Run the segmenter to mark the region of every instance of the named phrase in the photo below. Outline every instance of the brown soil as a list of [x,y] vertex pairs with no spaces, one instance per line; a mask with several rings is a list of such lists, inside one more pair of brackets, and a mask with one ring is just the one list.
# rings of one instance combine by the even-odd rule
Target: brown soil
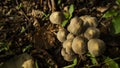
[[[105,41],[107,49],[104,55],[113,58],[120,56],[120,41],[120,35],[110,35],[109,30],[109,28],[111,21],[110,19],[106,20],[106,19],[101,18],[102,16],[107,10],[115,5],[115,0],[71,0],[60,0],[58,1],[62,1],[58,4],[57,0],[0,0],[0,63],[4,62],[12,57],[12,56],[17,55],[23,53],[23,49],[29,46],[29,48],[24,52],[26,52],[32,55],[37,62],[38,62],[39,68],[48,68],[49,66],[54,67],[52,68],[58,67],[60,68],[68,65],[72,63],[73,62],[68,62],[64,60],[60,53],[62,47],[60,42],[56,39],[56,35],[55,35],[58,30],[59,27],[56,25],[51,24],[49,20],[49,16],[47,17],[46,15],[50,14],[55,11],[63,11],[66,6],[70,6],[70,4],[74,4],[75,8],[75,10],[73,14],[73,16],[89,15],[97,17],[99,23],[100,23],[98,27],[100,29],[101,33],[101,34],[100,38]],[[76,67],[76,68],[83,67],[87,65],[91,65],[92,64],[89,58],[85,57],[87,58],[86,60],[82,60],[78,59],[79,62],[78,63]],[[107,66],[103,64],[97,66],[97,68],[106,68]],[[102,57],[101,56],[97,58],[99,63],[101,63],[102,59],[101,60]],[[7,47],[7,50],[2,50],[2,48],[4,48]],[[117,60],[118,63],[120,63],[120,61]],[[106,9],[106,11],[103,10]]]

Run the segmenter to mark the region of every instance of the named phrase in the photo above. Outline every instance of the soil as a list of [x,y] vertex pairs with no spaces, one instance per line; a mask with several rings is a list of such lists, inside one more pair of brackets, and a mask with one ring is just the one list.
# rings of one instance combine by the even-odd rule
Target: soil
[[[108,56],[112,58],[116,58],[116,57],[120,56],[120,35],[111,35],[109,31],[110,23],[111,23],[111,19],[106,19],[102,18],[102,16],[105,12],[111,8],[111,7],[116,6],[115,1],[116,0],[60,0],[56,1],[58,0],[0,0],[0,63],[4,62],[9,59],[16,55],[18,55],[24,52],[26,52],[33,56],[34,60],[38,62],[39,68],[46,68],[50,67],[55,68],[59,68],[72,64],[72,62],[68,62],[64,60],[60,53],[62,46],[60,42],[56,39],[56,33],[58,30],[59,27],[60,26],[51,24],[49,20],[49,16],[52,12],[57,11],[64,11],[66,7],[69,7],[72,3],[75,7],[75,9],[73,15],[74,16],[76,16],[89,15],[97,17],[99,23],[100,23],[97,28],[99,28],[101,32],[100,39],[102,39],[106,44],[106,50],[104,54],[104,56]],[[76,68],[88,66],[92,65],[91,61],[87,56],[85,60],[78,59],[79,63],[78,61]],[[94,66],[94,68],[107,68],[107,66],[103,64],[101,64],[97,66]],[[102,56],[98,57],[97,58],[98,62],[101,63],[102,59],[101,60]],[[120,64],[120,62],[119,60],[115,61]],[[62,2],[57,3],[60,1]]]

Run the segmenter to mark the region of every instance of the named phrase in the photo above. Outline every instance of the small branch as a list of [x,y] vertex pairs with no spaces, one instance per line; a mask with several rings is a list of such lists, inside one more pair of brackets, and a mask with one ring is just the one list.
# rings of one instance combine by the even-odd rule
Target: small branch
[[54,0],[53,0],[51,0],[52,7],[52,11],[53,13],[56,9],[55,5],[56,7],[55,2]]
[[50,0],[48,0],[48,6],[51,12],[51,7],[52,9],[51,5]]

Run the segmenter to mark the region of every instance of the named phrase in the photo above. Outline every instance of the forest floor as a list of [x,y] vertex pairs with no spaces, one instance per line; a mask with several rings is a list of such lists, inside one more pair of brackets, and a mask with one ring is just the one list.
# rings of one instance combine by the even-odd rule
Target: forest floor
[[[0,0],[0,63],[4,62],[16,55],[22,54],[23,53],[27,53],[29,54],[37,61],[39,68],[46,68],[51,67],[55,68],[55,66],[59,67],[59,68],[72,64],[72,62],[69,62],[65,61],[61,55],[61,50],[62,46],[60,42],[56,39],[56,37],[55,33],[56,33],[58,29],[58,25],[53,25],[49,20],[49,16],[52,12],[57,11],[62,11],[66,10],[72,3],[74,5],[74,9],[73,16],[91,15],[92,16],[96,17],[100,23],[97,28],[101,30],[100,39],[102,39],[106,44],[106,50],[104,54],[104,55],[113,59],[119,57],[120,57],[120,35],[111,35],[109,31],[110,24],[111,22],[111,18],[107,19],[102,18],[103,14],[112,7],[116,6],[115,0],[64,0],[66,1],[60,0],[15,0]],[[90,66],[93,64],[88,56],[86,60],[82,60],[78,59],[78,61],[79,61],[75,67],[77,68],[81,67]],[[97,56],[98,64],[100,64],[92,67],[103,68],[108,68],[108,66],[104,64],[101,64],[103,60],[102,56],[98,57]],[[119,64],[120,64],[120,60],[114,60]]]

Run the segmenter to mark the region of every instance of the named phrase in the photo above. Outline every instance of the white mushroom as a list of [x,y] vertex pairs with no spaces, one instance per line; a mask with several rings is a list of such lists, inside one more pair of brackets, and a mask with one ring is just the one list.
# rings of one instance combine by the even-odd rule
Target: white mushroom
[[72,49],[72,41],[74,40],[71,39],[69,39],[63,42],[63,48],[65,48],[66,53],[69,54],[73,55],[74,53]]
[[49,20],[52,22],[50,23],[57,24],[61,24],[62,22],[63,20],[64,22],[64,18],[65,18],[62,12],[55,11],[57,12],[54,12],[50,15]]
[[89,40],[93,38],[98,38],[100,35],[100,30],[94,27],[90,27],[85,31],[84,36],[84,37],[88,39]]
[[71,19],[70,23],[67,28],[67,29],[69,32],[75,34],[73,35],[77,35],[81,32],[82,28],[83,22],[80,18],[76,17],[75,17]]
[[64,56],[65,56],[66,53],[67,55],[65,48],[62,48],[61,51],[61,55]]
[[81,55],[85,53],[86,53],[87,47],[86,42],[84,38],[79,36],[76,36],[73,40],[72,44],[72,48],[75,53]]
[[73,61],[75,57],[75,55],[68,54],[65,49],[66,48],[62,48],[61,51],[61,55],[63,56],[64,60],[69,61]]
[[63,60],[69,61],[73,61],[76,56],[74,55],[66,54],[63,58],[65,59]]
[[65,29],[59,29],[59,31],[57,33],[57,38],[60,42],[64,42],[66,40],[67,32]]
[[67,39],[73,39],[74,37],[75,36],[71,33],[70,32],[67,36]]
[[84,15],[86,16],[81,16],[80,19],[82,19],[84,23],[83,24],[84,27],[89,27],[87,26],[93,27],[97,27],[98,23],[96,18],[88,15]]
[[88,42],[88,49],[91,55],[95,57],[100,56],[102,53],[103,55],[104,50],[105,52],[105,46],[106,48],[104,41],[103,41],[99,39],[90,39]]
[[0,66],[0,68],[35,68],[35,66],[33,57],[26,53],[24,53],[13,57],[5,62],[4,62],[2,66]]

